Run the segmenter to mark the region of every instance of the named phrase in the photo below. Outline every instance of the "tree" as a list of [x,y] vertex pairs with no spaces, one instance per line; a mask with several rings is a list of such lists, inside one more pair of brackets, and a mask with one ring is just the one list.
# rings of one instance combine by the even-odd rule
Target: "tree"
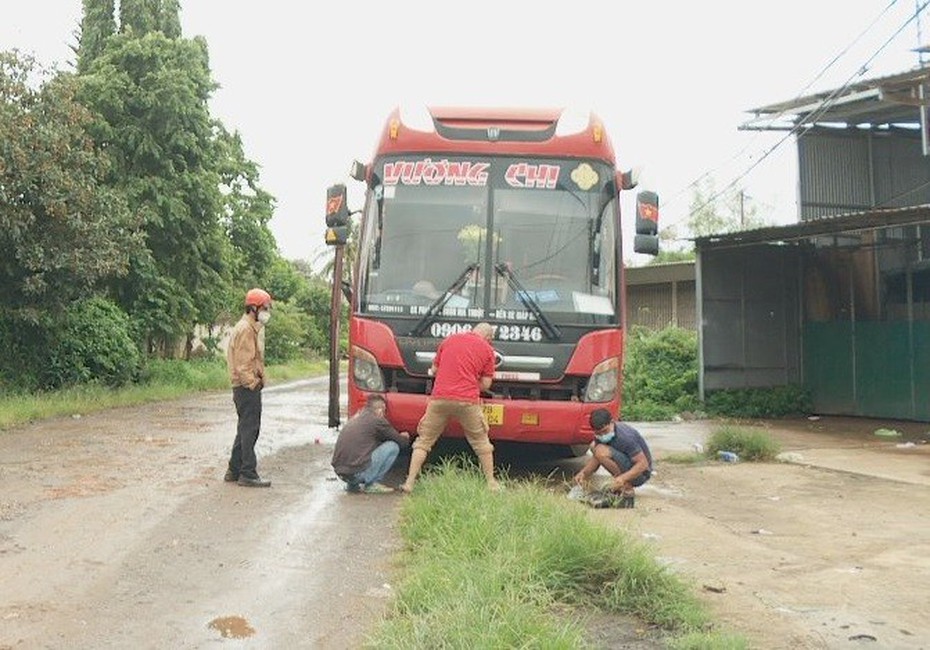
[[91,63],[98,57],[105,47],[106,40],[116,32],[115,9],[115,0],[83,0],[83,16],[80,28],[77,52],[77,67],[78,73],[86,72]]
[[[208,101],[216,86],[210,75],[206,41],[181,38],[177,0],[123,2],[120,7],[122,33],[109,38],[106,47],[81,76],[81,97],[98,115],[93,136],[114,162],[111,179],[140,219],[144,245],[131,253],[129,274],[113,286],[120,303],[133,316],[150,350],[170,351],[179,337],[189,336],[196,324],[212,324],[230,314],[230,306],[239,304],[244,288],[262,284],[265,275],[280,256],[268,225],[274,209],[274,198],[259,186],[258,166],[245,156],[239,134],[230,132],[209,114]],[[145,31],[149,15],[158,17],[162,29]]]
[[5,314],[37,323],[44,313],[65,308],[71,301],[93,289],[103,279],[126,275],[130,251],[139,245],[135,223],[121,194],[105,184],[109,160],[95,149],[87,131],[93,116],[75,100],[75,77],[66,74],[46,80],[38,90],[31,88],[26,81],[40,73],[34,61],[11,53],[0,53],[0,162],[0,251],[0,283],[4,288]]
[[161,6],[159,18],[159,29],[169,38],[181,38],[182,32],[179,13],[180,13],[180,0],[161,0]]
[[132,32],[136,37],[141,37],[160,28],[159,18],[161,11],[161,0],[120,0],[119,16],[121,32]]
[[694,187],[687,224],[689,230],[693,236],[700,237],[731,232],[759,227],[765,225],[765,220],[758,216],[758,207],[746,199],[745,190],[735,189],[727,193],[717,192],[713,177],[705,175]]
[[229,133],[221,124],[216,126],[219,171],[223,192],[223,207],[221,221],[230,245],[234,277],[244,285],[262,284],[262,274],[274,264],[279,256],[275,239],[268,226],[274,210],[274,198],[260,187],[258,166],[246,157],[239,133]]
[[126,198],[132,210],[141,218],[145,246],[132,252],[130,274],[115,287],[121,304],[136,317],[147,338],[164,349],[177,337],[189,332],[197,322],[209,322],[206,311],[214,312],[224,277],[229,278],[226,240],[219,221],[223,203],[214,124],[206,104],[215,86],[208,71],[206,45],[202,40],[169,39],[157,31],[137,39],[133,32],[114,36],[86,74],[81,76],[81,98],[98,114],[93,133],[98,145],[105,149],[113,162],[112,183]]
[[[121,194],[105,184],[109,160],[96,150],[87,131],[93,116],[75,100],[75,78],[71,75],[51,76],[38,68],[33,60],[10,52],[0,54],[0,251],[0,284],[3,288],[4,318],[0,320],[0,384],[20,388],[54,387],[77,376],[75,368],[66,366],[78,356],[61,357],[61,340],[69,331],[67,308],[97,292],[105,280],[124,275],[128,270],[129,252],[140,245],[135,222]],[[100,346],[110,341],[109,333],[98,329],[93,333]],[[71,340],[73,346],[83,346],[85,341]],[[38,80],[39,87],[30,86],[29,79]]]
[[696,258],[696,252],[692,248],[687,250],[661,250],[649,263],[649,265],[654,265],[688,261],[694,261]]

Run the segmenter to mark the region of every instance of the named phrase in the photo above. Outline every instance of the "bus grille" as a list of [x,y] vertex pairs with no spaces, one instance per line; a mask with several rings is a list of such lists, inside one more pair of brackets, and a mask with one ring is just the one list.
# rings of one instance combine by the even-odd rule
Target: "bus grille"
[[[495,381],[492,386],[492,391],[495,396],[503,399],[545,401],[581,401],[587,384],[587,378],[568,376],[558,382],[550,383],[536,383]],[[388,391],[401,393],[427,395],[432,387],[432,379],[420,376],[412,376],[402,369],[382,368]]]

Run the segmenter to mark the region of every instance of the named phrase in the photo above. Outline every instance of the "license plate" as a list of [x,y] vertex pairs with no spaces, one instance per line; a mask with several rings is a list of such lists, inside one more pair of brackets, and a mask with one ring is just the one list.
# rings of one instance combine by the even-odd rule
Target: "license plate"
[[504,408],[502,404],[484,404],[482,406],[485,417],[489,425],[503,425],[503,420]]

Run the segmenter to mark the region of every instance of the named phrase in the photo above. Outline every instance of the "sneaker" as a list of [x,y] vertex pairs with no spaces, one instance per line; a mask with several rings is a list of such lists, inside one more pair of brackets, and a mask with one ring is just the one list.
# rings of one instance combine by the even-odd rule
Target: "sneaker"
[[237,481],[238,485],[248,487],[259,487],[263,488],[271,486],[271,481],[262,479],[258,477],[254,477],[240,476]]
[[231,470],[227,470],[224,476],[224,482],[237,482],[239,478],[239,474],[234,472]]
[[349,493],[357,494],[362,492],[362,485],[358,483],[346,483],[345,487],[345,491]]
[[396,491],[389,487],[379,483],[373,483],[369,484],[366,484],[364,488],[364,492],[370,494],[382,494],[393,493]]

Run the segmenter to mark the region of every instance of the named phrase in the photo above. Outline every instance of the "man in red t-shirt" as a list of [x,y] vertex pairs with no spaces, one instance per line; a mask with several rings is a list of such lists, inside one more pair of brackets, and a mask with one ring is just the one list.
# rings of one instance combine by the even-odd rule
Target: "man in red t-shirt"
[[470,331],[449,335],[438,347],[430,372],[435,379],[425,414],[419,422],[406,481],[400,489],[406,492],[411,491],[430,450],[444,430],[450,417],[459,422],[469,443],[477,456],[490,489],[497,490],[499,486],[493,474],[493,447],[488,438],[488,427],[480,402],[480,393],[490,389],[495,370],[494,351],[490,344],[493,336],[493,327],[487,323],[479,323]]

